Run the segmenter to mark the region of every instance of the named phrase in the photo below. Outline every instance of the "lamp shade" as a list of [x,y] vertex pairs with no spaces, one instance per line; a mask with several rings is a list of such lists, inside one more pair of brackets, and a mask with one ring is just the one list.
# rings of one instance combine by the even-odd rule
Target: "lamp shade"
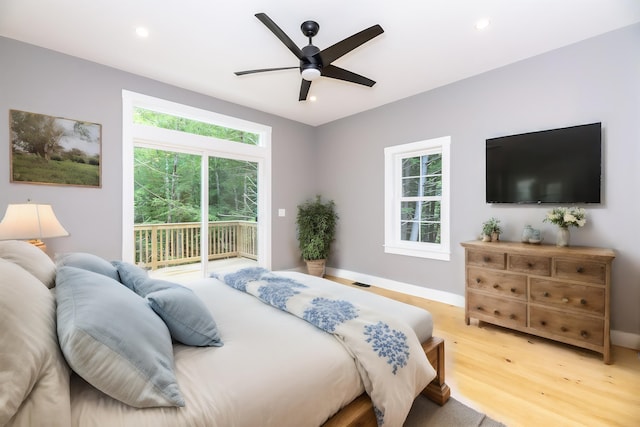
[[26,203],[28,204],[12,204],[8,205],[5,215],[0,224],[0,240],[17,239],[37,239],[67,236],[70,235],[65,228],[60,224],[53,211],[51,205]]

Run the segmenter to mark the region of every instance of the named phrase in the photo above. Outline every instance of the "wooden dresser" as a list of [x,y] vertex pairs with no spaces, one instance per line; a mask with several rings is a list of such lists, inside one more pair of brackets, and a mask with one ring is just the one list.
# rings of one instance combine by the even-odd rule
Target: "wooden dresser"
[[610,289],[611,265],[615,255],[611,249],[584,247],[561,247],[511,242],[491,242],[471,241],[462,243],[465,250],[466,281],[465,294],[465,321],[468,326],[471,318],[592,350],[601,353],[606,364],[610,364]]

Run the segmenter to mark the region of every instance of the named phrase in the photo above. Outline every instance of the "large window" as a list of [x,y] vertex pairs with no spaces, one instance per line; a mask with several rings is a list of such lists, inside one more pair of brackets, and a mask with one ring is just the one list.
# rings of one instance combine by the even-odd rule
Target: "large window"
[[450,260],[449,223],[449,168],[450,136],[385,148],[385,252],[396,254],[444,260]]

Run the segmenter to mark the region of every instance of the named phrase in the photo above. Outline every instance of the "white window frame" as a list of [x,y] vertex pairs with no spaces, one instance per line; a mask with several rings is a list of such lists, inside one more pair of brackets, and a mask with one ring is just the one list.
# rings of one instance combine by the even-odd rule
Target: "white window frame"
[[[264,125],[137,93],[124,90],[122,92],[123,104],[123,154],[123,190],[122,259],[130,262],[134,260],[133,245],[134,202],[133,183],[134,173],[133,169],[134,151],[135,146],[151,148],[166,149],[203,156],[202,173],[206,174],[208,166],[205,160],[209,157],[221,157],[258,163],[258,264],[270,270],[271,265],[271,127]],[[251,145],[165,129],[141,125],[133,123],[134,106],[194,120],[259,134],[259,145]],[[207,208],[207,189],[203,188],[202,201],[202,227],[206,228],[208,215]],[[202,239],[201,253],[208,253],[207,239]],[[205,262],[204,271],[206,277],[207,271]]]
[[[384,247],[385,253],[449,261],[450,257],[450,152],[451,136],[436,138],[388,147],[384,148],[385,162],[385,240]],[[401,240],[402,160],[409,157],[416,157],[435,153],[442,153],[442,195],[440,200],[441,204],[441,230],[440,243],[414,242]]]

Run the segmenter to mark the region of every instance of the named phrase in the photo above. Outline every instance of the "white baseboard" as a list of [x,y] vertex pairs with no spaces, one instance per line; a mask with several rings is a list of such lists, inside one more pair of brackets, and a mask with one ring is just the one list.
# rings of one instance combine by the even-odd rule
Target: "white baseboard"
[[[379,287],[406,294],[460,307],[464,307],[465,303],[464,296],[458,295],[453,293],[427,288],[383,278],[341,269],[327,267],[326,272],[330,275],[363,283],[374,284]],[[628,348],[640,351],[640,334],[611,330],[610,335],[612,345]]]
[[439,302],[461,307],[465,306],[464,296],[459,295],[447,292],[418,286],[383,278],[346,270],[330,268],[326,268],[327,274],[364,283],[373,284],[378,287],[387,289]]
[[612,345],[614,345],[640,351],[640,334],[635,334],[621,331],[611,330],[610,334],[611,340]]

